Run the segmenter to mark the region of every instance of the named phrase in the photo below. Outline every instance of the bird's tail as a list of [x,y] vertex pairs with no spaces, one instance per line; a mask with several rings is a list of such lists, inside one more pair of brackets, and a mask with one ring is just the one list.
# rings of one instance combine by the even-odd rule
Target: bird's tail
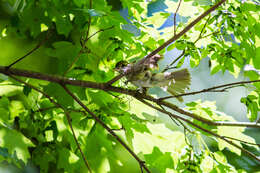
[[[186,89],[188,89],[190,85],[191,81],[190,73],[189,73],[188,69],[182,69],[171,73],[174,77],[172,78],[176,81],[169,86],[168,85],[167,91],[173,95],[177,95],[184,94]],[[181,97],[177,97],[177,99],[181,102],[183,102],[183,98]]]

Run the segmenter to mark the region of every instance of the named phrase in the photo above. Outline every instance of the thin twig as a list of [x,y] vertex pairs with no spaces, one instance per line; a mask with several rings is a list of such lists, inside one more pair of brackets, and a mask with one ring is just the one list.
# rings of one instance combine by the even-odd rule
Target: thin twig
[[62,86],[67,93],[87,112],[94,118],[97,123],[98,123],[112,135],[127,151],[138,161],[139,165],[143,168],[149,173],[150,173],[150,171],[146,166],[142,160],[138,157],[126,143],[110,128],[97,116],[84,105],[68,88],[64,85],[62,85]]
[[17,63],[25,58],[30,55],[42,46],[48,39],[50,35],[51,31],[52,30],[49,30],[46,35],[44,39],[37,44],[34,48],[23,56],[19,58],[15,61],[6,67],[8,69],[10,68]]
[[[75,58],[74,59],[67,70],[63,73],[63,77],[64,76],[71,70],[73,66],[78,60],[80,56],[83,52],[85,52],[87,42],[89,39],[88,40],[90,30],[91,22],[91,15],[89,14],[88,26],[86,34],[86,36],[87,37],[83,38],[83,42],[80,42],[82,47],[82,48]],[[92,9],[92,0],[89,0],[89,9]]]
[[67,76],[66,75],[73,67],[73,66],[78,60],[80,56],[84,51],[82,48],[77,55],[73,60],[72,62],[68,68],[63,74],[63,76]]
[[249,151],[238,145],[232,141],[227,139],[223,136],[217,134],[209,130],[202,127],[187,119],[180,116],[176,115],[172,113],[159,108],[145,101],[140,100],[138,97],[135,98],[139,100],[150,107],[159,111],[163,113],[173,117],[181,120],[184,121],[189,124],[209,134],[216,137],[221,139],[233,146],[239,149],[250,156],[256,160],[260,162],[260,158],[259,158],[254,154]]
[[206,27],[209,21],[211,16],[209,14],[209,16],[206,21],[202,28],[200,33],[198,37],[194,42],[194,44],[199,40],[201,39],[203,34],[204,30]]
[[168,65],[166,67],[164,70],[161,71],[164,72],[170,69],[170,67],[174,64],[185,54],[185,50],[183,50],[181,54],[173,61]]
[[239,141],[239,142],[251,145],[255,145],[260,147],[260,144],[256,143],[253,143],[245,141],[231,137],[225,136],[222,137],[227,138],[234,140]]
[[15,77],[11,75],[8,76],[21,83],[22,83],[27,86],[33,89],[42,94],[47,98],[57,107],[61,108],[64,112],[66,116],[66,118],[67,120],[71,131],[74,139],[78,148],[79,149],[84,162],[86,166],[90,173],[92,172],[87,160],[82,150],[78,141],[74,130],[72,125],[71,120],[70,114],[66,111],[66,108],[65,108],[53,99],[46,93],[42,91],[34,86]]
[[101,32],[112,29],[115,27],[113,26],[103,29],[101,29],[97,31],[91,35],[87,38],[87,41],[98,33]]
[[210,33],[201,37],[201,39],[208,37],[212,35],[214,35],[220,33],[220,31],[216,31],[211,33]]
[[[78,54],[74,59],[73,61],[70,65],[68,69],[64,72],[63,76],[65,76],[73,67],[73,66],[78,60],[81,54],[85,52],[84,50],[86,49],[83,47]],[[113,28],[115,26],[113,26],[103,29],[99,29],[101,30],[97,31],[87,38],[86,42],[84,43],[86,44],[88,40],[97,34],[97,33],[105,31]]]
[[[251,81],[243,81],[231,83],[217,86],[205,89],[200,90],[198,91],[190,92],[182,94],[171,96],[169,96],[160,98],[158,99],[163,100],[171,98],[186,96],[190,95],[194,95],[207,92],[222,92],[228,89],[233,88],[239,86],[243,85],[241,84],[246,84],[260,82],[260,80],[255,80]],[[225,89],[219,90],[215,90],[219,88],[223,88]],[[225,86],[226,88],[224,88]]]
[[[227,0],[221,0],[216,4],[209,8],[209,9],[199,16],[184,28],[182,31],[175,35],[163,44],[149,54],[145,57],[136,63],[137,64],[132,67],[134,68],[138,66],[141,68],[140,64],[142,64],[147,60],[153,56],[158,53],[166,47],[178,39],[182,36],[187,32],[202,19],[213,11],[225,2]],[[124,76],[128,74],[126,73],[122,74],[120,74],[109,81],[108,80],[107,85],[111,85],[115,82],[120,79]],[[131,71],[132,70],[129,70],[129,74]]]
[[176,27],[177,23],[176,22],[176,16],[181,4],[182,0],[180,0],[174,15],[174,35],[176,35]]
[[[162,72],[164,72],[172,68],[170,67],[177,62],[185,53],[185,50],[183,50],[181,54],[173,61],[168,65],[166,67]],[[199,36],[198,37],[194,42],[194,44],[198,41],[203,38],[202,35],[205,28],[211,16],[209,16],[206,21],[203,27],[200,32]]]

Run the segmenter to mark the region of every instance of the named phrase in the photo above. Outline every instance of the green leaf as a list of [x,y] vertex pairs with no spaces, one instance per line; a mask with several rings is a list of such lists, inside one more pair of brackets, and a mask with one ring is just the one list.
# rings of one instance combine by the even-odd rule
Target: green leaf
[[247,107],[247,115],[250,121],[254,121],[256,120],[258,116],[257,117],[259,110],[260,112],[260,107],[258,102],[259,98],[259,93],[254,91],[253,91],[246,97],[241,98],[241,103],[244,103]]
[[8,97],[16,95],[22,92],[23,88],[24,87],[14,85],[10,82],[6,81],[4,81],[0,83],[0,96],[4,96]]
[[30,154],[28,150],[28,147],[32,147],[33,146],[32,142],[25,137],[20,133],[14,130],[8,129],[9,128],[2,126],[4,125],[0,125],[0,138],[2,139],[0,145],[2,147],[7,148],[9,153],[13,153],[16,152],[17,154],[18,159],[22,159],[26,164],[29,158],[30,158]]
[[66,171],[64,172],[73,172],[81,168],[80,167],[80,166],[78,162],[80,158],[68,149],[66,148],[59,148],[58,151],[58,159],[57,163],[58,168],[62,168]]
[[45,173],[47,173],[49,170],[49,165],[54,164],[56,164],[57,160],[56,161],[55,154],[57,154],[53,151],[49,149],[51,148],[40,146],[36,148],[33,152],[34,163],[38,166],[40,167],[40,172]]
[[70,66],[74,59],[78,54],[81,48],[75,45],[70,42],[66,41],[60,41],[58,42],[53,43],[53,49],[48,48],[46,52],[49,56],[53,57],[57,57],[58,58],[58,62],[56,66],[57,67],[56,71],[60,74],[63,74]]
[[257,47],[256,50],[256,56],[253,57],[253,62],[254,66],[256,69],[260,69],[260,47]]
[[70,21],[69,16],[58,16],[58,17],[55,23],[56,23],[57,28],[57,32],[60,34],[65,35],[67,38],[68,36],[71,31],[73,27]]
[[44,91],[48,94],[55,98],[58,102],[59,103],[65,106],[73,106],[74,101],[73,100],[71,96],[67,94],[63,88],[58,84],[52,83],[50,83],[50,84],[44,87]]
[[149,165],[156,168],[161,172],[166,172],[166,170],[167,168],[172,169],[174,168],[174,164],[170,153],[168,152],[162,153],[158,147],[154,147],[153,152],[150,154],[145,154],[144,156],[147,163]]

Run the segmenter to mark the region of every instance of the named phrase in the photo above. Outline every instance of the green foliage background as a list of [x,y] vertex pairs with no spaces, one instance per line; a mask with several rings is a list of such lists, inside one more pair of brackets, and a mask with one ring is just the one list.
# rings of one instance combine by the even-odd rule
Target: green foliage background
[[[164,0],[167,10],[147,16],[148,6],[158,1],[147,2],[140,0],[134,1],[124,0],[118,1],[94,0],[91,8],[88,0],[55,0],[51,1],[41,0],[0,0],[0,66],[6,66],[28,52],[37,44],[48,36],[41,48],[14,66],[16,68],[36,71],[56,75],[62,75],[66,72],[66,77],[96,82],[106,82],[118,74],[113,70],[117,62],[124,60],[133,62],[142,58],[173,36],[173,27],[167,27],[157,30],[168,18],[171,12],[175,12],[178,4],[177,0]],[[250,172],[259,171],[259,163],[244,154],[237,148],[198,129],[189,127],[193,133],[184,133],[183,128],[165,122],[157,118],[162,115],[156,111],[140,102],[123,94],[111,93],[100,90],[76,87],[68,87],[71,91],[77,95],[86,106],[119,135],[146,164],[152,172]],[[57,108],[46,98],[41,94],[1,74],[0,81],[0,153],[1,168],[16,172],[25,170],[33,172],[88,172],[71,133],[63,110]],[[229,0],[210,15],[202,20],[177,41],[167,47],[167,51],[176,49],[185,51],[184,56],[176,63],[179,69],[187,60],[191,68],[196,68],[205,57],[209,58],[210,75],[227,71],[236,78],[241,75],[251,80],[259,80],[260,66],[260,42],[259,3],[252,1]],[[93,171],[114,173],[121,172],[140,172],[139,165],[125,149],[101,126],[90,117],[58,84],[32,79],[20,78],[46,92],[69,110],[72,118],[72,123],[79,142]],[[203,100],[194,100],[185,104],[184,108],[200,116],[213,121],[236,121],[231,116],[219,111],[214,102]],[[211,0],[201,1],[184,0],[178,13],[181,19],[178,23],[177,29],[178,33],[190,22],[216,2]],[[251,92],[245,97],[241,98],[241,102],[247,107],[247,118],[252,122],[257,121],[259,117],[260,103],[260,83],[255,83],[250,86],[244,86]],[[194,120],[193,122],[218,134],[235,138],[255,144],[255,139],[245,134],[245,127],[236,127],[210,126]],[[239,141],[233,142],[259,156],[259,148],[255,145],[247,145]],[[124,19],[118,10],[122,8],[128,8],[128,20]],[[131,85],[125,85],[122,79],[114,85],[136,89]],[[70,68],[76,58],[76,63]],[[88,36],[90,40],[84,40]],[[140,33],[136,34],[138,28]],[[259,133],[259,129],[254,130]]]

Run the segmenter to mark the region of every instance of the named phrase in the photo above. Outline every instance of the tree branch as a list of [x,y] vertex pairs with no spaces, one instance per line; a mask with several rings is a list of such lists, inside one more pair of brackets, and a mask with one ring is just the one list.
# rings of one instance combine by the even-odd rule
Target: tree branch
[[176,22],[176,16],[181,4],[182,0],[180,0],[174,15],[174,35],[176,35],[176,27],[177,23]]
[[225,136],[222,137],[228,138],[232,140],[235,140],[240,142],[243,143],[251,145],[254,145],[260,147],[260,144],[258,143],[253,143],[245,141],[231,137]]
[[[209,8],[209,9],[199,16],[193,21],[185,27],[182,31],[175,35],[163,44],[149,54],[145,57],[136,63],[133,67],[134,68],[139,67],[137,66],[143,67],[139,65],[142,64],[145,62],[145,61],[153,56],[158,53],[166,47],[178,39],[182,36],[187,32],[202,19],[213,11],[225,2],[227,0],[221,0],[216,4]],[[126,72],[125,74],[121,74],[115,77],[109,81],[106,83],[110,85],[112,84],[123,77],[124,76],[128,74]],[[131,71],[132,70],[129,70],[129,74]]]
[[97,33],[106,31],[107,30],[113,29],[115,27],[113,26],[110,27],[102,29],[99,30],[94,33],[87,38],[87,40],[88,40],[97,34]]
[[254,154],[240,146],[236,144],[231,140],[226,139],[226,137],[224,136],[219,135],[209,130],[202,127],[187,119],[180,116],[174,114],[165,110],[159,108],[147,102],[142,100],[137,97],[135,98],[137,99],[143,103],[154,109],[155,109],[160,112],[169,115],[171,117],[176,118],[174,119],[179,119],[205,132],[211,135],[221,139],[233,146],[239,149],[243,152],[250,156],[259,162],[260,162],[260,157],[258,157]]
[[11,68],[11,67],[25,58],[30,55],[42,46],[48,39],[50,35],[51,31],[52,30],[49,30],[46,35],[44,39],[37,44],[34,48],[23,56],[19,58],[15,61],[6,67],[7,69]]
[[[164,100],[166,99],[178,97],[183,96],[194,95],[207,92],[222,92],[226,90],[227,89],[229,89],[240,85],[241,86],[242,84],[246,84],[260,82],[260,80],[254,80],[252,81],[243,81],[231,83],[222,85],[216,86],[210,88],[204,89],[198,91],[190,92],[186,93],[173,96],[169,96],[161,98],[160,99],[160,100]],[[220,88],[225,88],[221,90],[215,90]]]
[[164,72],[172,68],[170,67],[177,62],[185,53],[185,50],[183,50],[181,54],[174,60],[168,65],[166,66],[164,70],[161,71]]
[[66,116],[66,118],[68,122],[70,129],[72,133],[73,137],[80,152],[84,162],[86,166],[90,173],[92,173],[91,169],[87,160],[82,150],[78,141],[74,130],[71,122],[71,118],[70,115],[64,107],[54,100],[47,94],[34,86],[15,77],[11,75],[8,76],[21,83],[22,83],[27,86],[33,89],[42,94],[52,102],[56,107],[61,108],[64,112]]
[[[258,123],[240,122],[214,122],[210,120],[204,118],[197,115],[181,109],[179,108],[175,105],[165,101],[159,98],[159,99],[154,98],[151,96],[140,93],[138,91],[107,85],[104,83],[98,83],[87,81],[80,80],[76,80],[64,77],[52,75],[42,74],[43,73],[34,72],[23,70],[15,69],[13,68],[6,70],[6,68],[2,66],[0,66],[0,73],[2,73],[8,75],[14,75],[32,78],[48,81],[53,82],[60,84],[71,85],[89,88],[98,89],[106,91],[108,91],[120,93],[152,101],[153,102],[167,107],[175,111],[195,119],[209,125],[220,126],[234,126],[249,127],[260,128],[260,124]],[[245,81],[228,84],[222,85],[216,87],[212,87],[212,89],[216,89],[220,87],[226,87],[235,84],[247,83],[260,82],[260,80],[257,80],[253,81]]]
[[144,162],[136,155],[126,143],[111,129],[97,116],[91,111],[75,96],[65,85],[61,84],[64,89],[79,105],[94,118],[96,122],[97,122],[113,136],[128,152],[138,161],[139,165],[143,168],[149,173],[150,173],[150,171],[146,166]]

